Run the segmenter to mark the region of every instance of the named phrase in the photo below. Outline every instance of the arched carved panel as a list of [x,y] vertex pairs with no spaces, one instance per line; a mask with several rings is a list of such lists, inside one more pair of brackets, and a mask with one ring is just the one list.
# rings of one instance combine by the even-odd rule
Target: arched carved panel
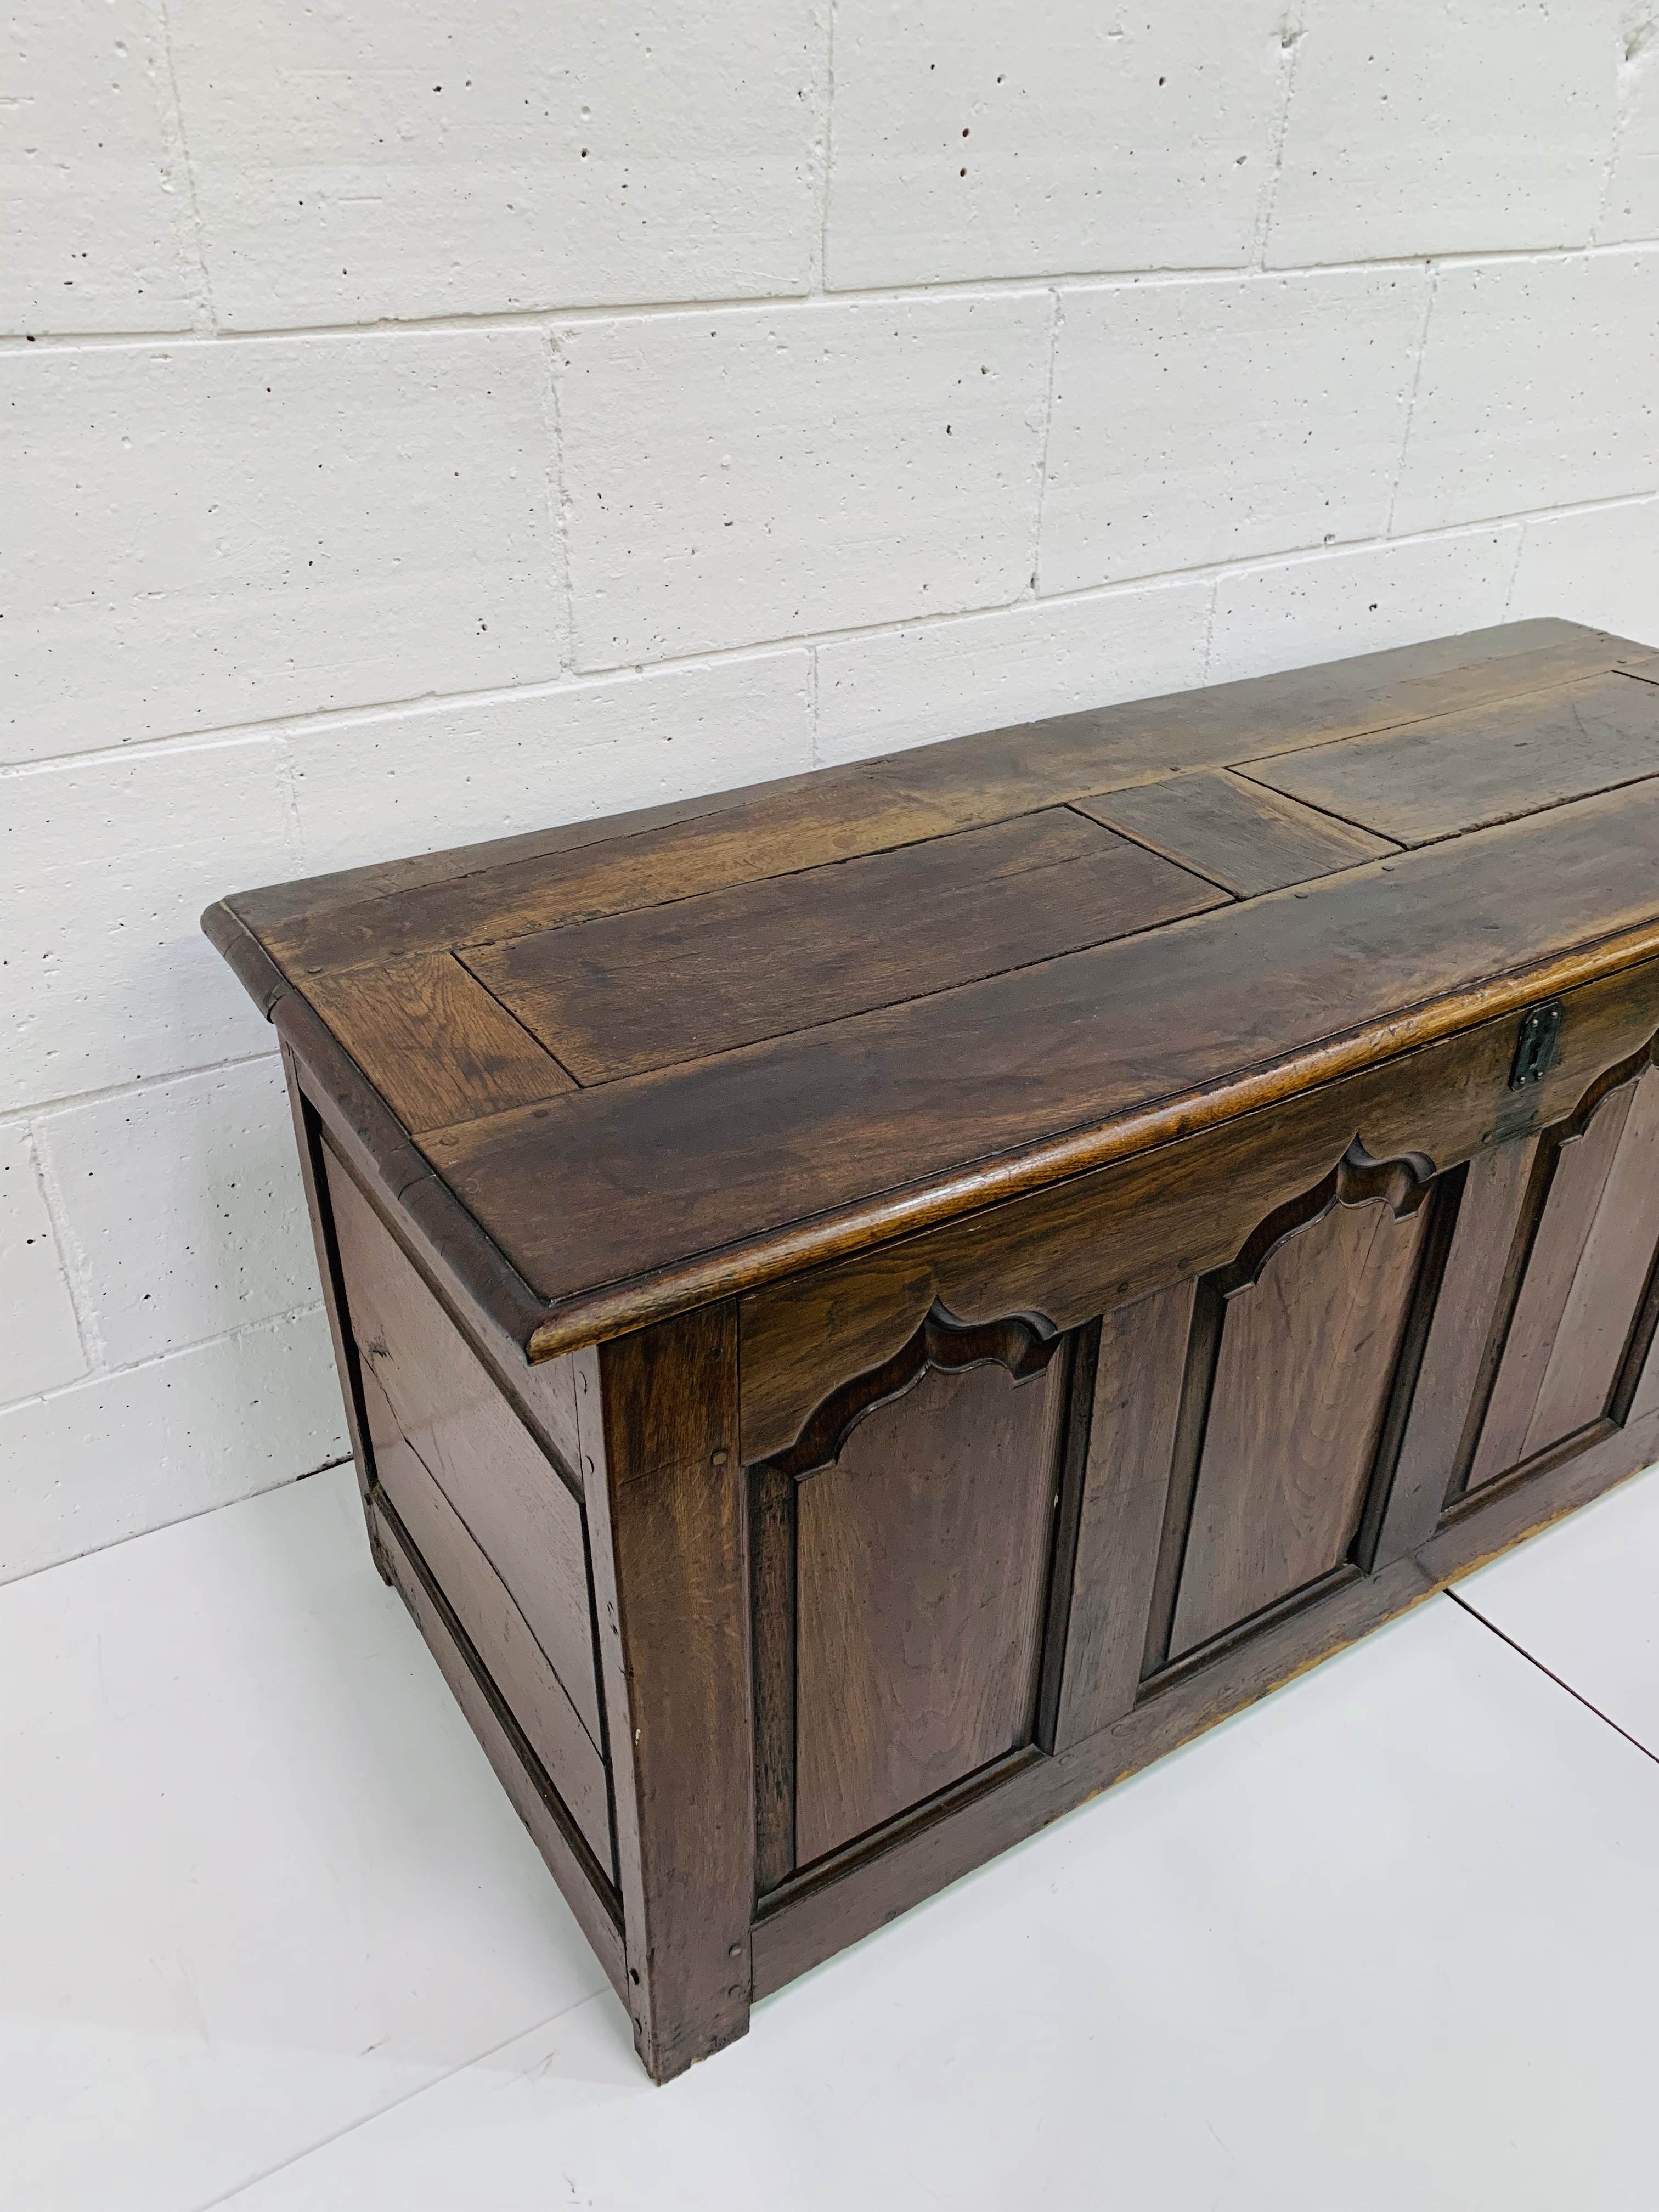
[[795,1443],[769,1462],[780,1472],[799,1476],[834,1463],[854,1427],[871,1413],[911,1391],[929,1370],[955,1372],[994,1362],[1019,1382],[1039,1373],[1052,1359],[1060,1340],[1053,1325],[1041,1316],[1016,1315],[975,1325],[959,1322],[936,1300],[915,1332],[891,1358],[845,1382],[829,1395],[810,1417]]
[[1659,1074],[1650,1048],[1600,1078],[1569,1118],[1546,1134],[1511,1267],[1516,1287],[1503,1323],[1490,1394],[1468,1468],[1467,1490],[1473,1491],[1580,1441],[1586,1444],[1628,1416],[1650,1347],[1655,1322],[1654,1279],[1659,1250]]
[[804,1867],[1034,1741],[1075,1341],[1029,1316],[968,1328],[936,1306],[896,1356],[831,1393],[790,1450],[750,1468],[758,1887],[764,1894]]
[[1231,1263],[1198,1285],[1166,1513],[1163,1553],[1148,1635],[1147,1667],[1154,1673],[1340,1571],[1347,1571],[1370,1494],[1427,1240],[1434,1164],[1419,1154],[1377,1162],[1357,1139],[1322,1182],[1263,1220]]
[[1030,1741],[1035,1715],[1062,1394],[1063,1364],[1021,1384],[998,1364],[931,1373],[908,1394],[859,1422],[835,1464],[798,1487],[797,1665],[795,1802],[797,1859],[805,1865]]

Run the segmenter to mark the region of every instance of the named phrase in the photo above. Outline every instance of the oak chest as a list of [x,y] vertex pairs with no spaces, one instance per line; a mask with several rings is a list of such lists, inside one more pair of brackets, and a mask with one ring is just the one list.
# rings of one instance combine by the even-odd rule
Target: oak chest
[[1659,1454],[1659,656],[1606,635],[1547,621],[988,734],[746,791],[227,898],[204,925],[279,1030],[374,1556],[401,1594],[629,2009],[644,2064],[662,2080],[745,2031],[751,2000]]

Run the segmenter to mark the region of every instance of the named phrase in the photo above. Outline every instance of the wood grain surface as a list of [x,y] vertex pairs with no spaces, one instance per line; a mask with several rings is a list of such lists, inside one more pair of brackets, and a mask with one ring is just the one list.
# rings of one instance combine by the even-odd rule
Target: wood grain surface
[[1021,1384],[994,1364],[954,1374],[931,1372],[904,1397],[867,1415],[852,1432],[835,1468],[802,1480],[798,1497],[796,1854],[804,1865],[1027,1741],[1032,1723],[1056,1468],[1061,1365]]
[[1177,1657],[1340,1565],[1356,1534],[1406,1316],[1425,1216],[1396,1220],[1386,1203],[1352,1207],[1340,1205],[1284,1241],[1266,1261],[1259,1279],[1227,1299],[1170,1640],[1170,1656]]
[[1261,1219],[1327,1174],[1356,1134],[1379,1158],[1422,1152],[1445,1169],[1572,1113],[1592,1080],[1647,1045],[1659,1024],[1659,963],[1647,963],[1566,996],[1557,1061],[1540,1084],[1516,1093],[1508,1086],[1517,1033],[1514,1019],[1498,1020],[1258,1111],[927,1232],[773,1285],[743,1300],[743,1452],[753,1461],[790,1445],[812,1408],[847,1376],[874,1367],[906,1340],[935,1299],[965,1322],[989,1322],[1009,1311],[1036,1311],[1061,1328],[1153,1291],[1172,1276],[1207,1271],[1233,1259]]
[[371,1369],[364,1378],[376,1480],[439,1585],[605,1875],[615,1882],[605,1764],[589,1730],[509,1591],[406,1437]]
[[571,1078],[451,953],[444,952],[307,979],[307,994],[354,1059],[412,1133],[475,1115],[483,1101],[494,1111],[535,1103],[574,1087]]
[[460,1337],[349,1175],[331,1161],[329,1182],[355,1340],[364,1370],[377,1383],[399,1429],[523,1614],[596,1746],[601,1734],[581,1508]]
[[[963,988],[428,1136],[421,1147],[524,1277],[552,1304],[741,1246],[757,1273],[785,1272],[833,1249],[836,1230],[864,1241],[1003,1195],[1004,1180],[1094,1164],[1091,1139],[1164,1102],[1203,1100],[1218,1119],[1228,1085],[1251,1069],[1273,1070],[1267,1096],[1305,1089],[1312,1046],[1376,1023],[1395,1031],[1401,1009],[1438,1003],[1454,1030],[1485,1012],[1474,990],[1483,977],[1546,962],[1561,948],[1653,925],[1659,915],[1659,781],[1486,831],[1480,840],[1427,848]],[[690,1274],[685,1288],[732,1282],[723,1261]],[[1171,1107],[1159,1130],[1172,1134],[1191,1118]]]
[[[754,1996],[1632,1469],[1659,1443],[1659,695],[1650,651],[1544,623],[977,736],[827,772],[241,896],[204,922],[281,1035],[372,1541],[625,2000],[641,2061],[662,2081],[745,2032]],[[1516,1062],[1520,1035],[1552,1039],[1540,1068]]]
[[1000,973],[1224,902],[1221,890],[1069,810],[1052,808],[1010,822],[804,871],[781,878],[470,950],[465,960],[489,990],[586,1085],[697,1058]]
[[1659,772],[1659,702],[1650,687],[1615,674],[1565,688],[1526,704],[1506,701],[1389,732],[1358,737],[1297,754],[1250,762],[1245,773],[1263,784],[1404,844],[1414,845],[1487,826]]
[[578,1407],[616,1808],[617,1847],[627,1954],[629,2004],[639,2055],[653,2079],[665,2081],[747,2031],[750,2006],[749,1930],[756,1884],[744,1486],[736,1455],[736,1315],[727,1306],[712,1308],[584,1354],[579,1370]]
[[1204,770],[1075,802],[1080,811],[1124,832],[1243,898],[1313,879],[1395,852],[1397,845],[1257,786],[1225,770]]

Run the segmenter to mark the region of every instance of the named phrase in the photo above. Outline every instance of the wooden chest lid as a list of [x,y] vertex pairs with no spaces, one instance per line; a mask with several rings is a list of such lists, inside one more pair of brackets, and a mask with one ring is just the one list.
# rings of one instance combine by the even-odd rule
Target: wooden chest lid
[[963,1212],[1234,1115],[1659,951],[1659,655],[1606,634],[1547,620],[964,738],[736,793],[234,896],[208,909],[203,927],[305,1056],[352,1062],[382,1103],[385,1173],[406,1192],[410,1149],[508,1264],[526,1346],[539,1357]]

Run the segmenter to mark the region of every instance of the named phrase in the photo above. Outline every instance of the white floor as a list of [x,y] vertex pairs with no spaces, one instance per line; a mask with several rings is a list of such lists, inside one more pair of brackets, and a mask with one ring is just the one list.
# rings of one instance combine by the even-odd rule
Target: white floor
[[626,2212],[884,2212],[886,2207],[1151,2212],[1653,2211],[1659,2179],[1659,1469],[1310,1675],[1079,1813],[757,2009],[750,2039],[660,2092],[638,2073],[623,2016],[399,1606],[370,1569],[349,1469],[342,1469],[0,1589],[4,1744],[0,1827],[0,2200],[9,2212],[550,2208]]

